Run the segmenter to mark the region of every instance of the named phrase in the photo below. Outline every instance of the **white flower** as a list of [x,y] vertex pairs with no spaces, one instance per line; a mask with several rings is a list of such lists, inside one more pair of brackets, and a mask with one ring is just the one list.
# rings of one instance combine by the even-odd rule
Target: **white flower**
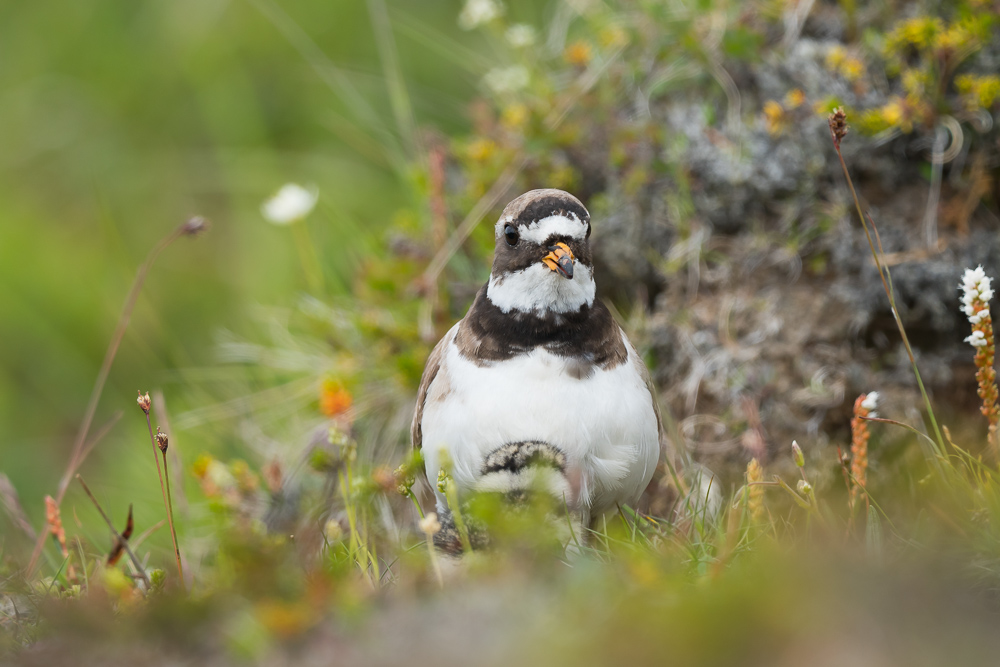
[[979,283],[986,277],[983,269],[980,264],[975,270],[967,268],[963,275],[963,282],[962,287],[967,291],[974,290]]
[[983,347],[987,345],[987,341],[983,332],[979,330],[975,330],[967,337],[963,340],[974,347]]
[[869,411],[875,410],[877,407],[879,396],[878,392],[872,391],[867,394],[865,400],[861,403],[861,407],[862,407]]
[[527,86],[529,82],[530,78],[529,72],[522,66],[513,66],[504,68],[495,68],[491,70],[484,76],[483,81],[486,86],[493,92],[498,95],[515,92]]
[[263,203],[261,207],[262,215],[273,224],[282,225],[288,225],[303,219],[312,211],[318,199],[318,190],[315,185],[311,185],[307,188],[294,183],[287,183],[275,195]]
[[503,12],[503,6],[494,0],[467,0],[458,18],[458,23],[461,29],[466,30],[471,30],[490,22],[499,17]]
[[[974,269],[965,269],[960,287],[963,291],[961,299],[963,312],[968,316],[970,322],[974,325],[979,323],[987,316],[988,308],[980,308],[978,313],[975,306],[977,302],[987,306],[995,294],[992,288],[992,279],[986,275],[981,265]],[[979,345],[971,341],[973,345]]]
[[509,45],[515,48],[522,48],[530,46],[534,44],[536,40],[536,31],[532,26],[525,24],[516,24],[509,27],[505,34],[506,39]]
[[427,535],[434,535],[442,529],[436,513],[430,511],[424,518],[419,521],[419,529]]

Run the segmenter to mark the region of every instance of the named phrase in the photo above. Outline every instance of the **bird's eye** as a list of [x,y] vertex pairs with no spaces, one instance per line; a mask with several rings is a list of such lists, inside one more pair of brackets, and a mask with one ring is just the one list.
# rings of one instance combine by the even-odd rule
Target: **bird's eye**
[[519,240],[519,235],[516,227],[509,224],[505,226],[504,233],[506,241],[510,246],[516,246]]

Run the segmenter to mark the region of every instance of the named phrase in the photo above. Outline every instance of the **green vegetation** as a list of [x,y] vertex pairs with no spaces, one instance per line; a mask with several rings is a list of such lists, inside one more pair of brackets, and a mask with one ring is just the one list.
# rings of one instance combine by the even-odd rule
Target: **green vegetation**
[[[977,210],[997,211],[1000,26],[995,2],[128,2],[0,7],[0,657],[24,663],[331,662],[626,664],[670,660],[681,665],[994,663],[1000,589],[1000,442],[988,263],[986,274],[967,272],[953,312],[976,352],[965,348],[968,387],[978,382],[982,418],[968,404],[940,405],[912,373],[927,362],[893,277],[901,262],[863,206],[880,146],[920,153],[935,207],[927,247],[936,245],[938,195],[950,197],[941,218],[964,240]],[[737,454],[716,459],[719,507],[706,507],[689,473],[655,478],[644,507],[629,508],[584,532],[542,501],[514,510],[490,497],[464,499],[460,507],[448,475],[428,481],[406,441],[416,386],[432,344],[462,313],[486,277],[498,210],[515,193],[555,186],[578,193],[589,204],[609,278],[606,296],[656,371],[656,298],[685,288],[689,304],[703,276],[736,261],[698,207],[716,199],[700,169],[742,170],[752,197],[733,205],[763,255],[772,250],[821,282],[837,255],[820,244],[837,226],[865,227],[878,270],[859,271],[894,319],[885,329],[901,346],[911,403],[882,405],[880,385],[842,397],[828,430],[801,445],[762,435],[735,398],[718,416],[745,428]],[[440,484],[456,509],[462,546],[490,544],[457,559],[433,549],[430,484]],[[792,144],[811,154],[788,187],[771,165],[748,159]],[[847,171],[859,163],[858,200],[843,187],[838,159],[842,140]],[[668,416],[670,436],[684,459],[685,426]],[[890,368],[889,353],[863,358],[868,366]],[[876,163],[910,174],[910,158]],[[647,239],[668,229],[669,251]],[[133,283],[135,266],[147,266],[145,281]],[[714,294],[716,301],[740,300],[740,292]],[[696,308],[669,313],[684,322]]]

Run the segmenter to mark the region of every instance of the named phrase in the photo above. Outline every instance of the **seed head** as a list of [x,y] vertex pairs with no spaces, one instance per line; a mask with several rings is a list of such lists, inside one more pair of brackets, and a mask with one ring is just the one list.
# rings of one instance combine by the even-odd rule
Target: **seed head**
[[151,400],[148,392],[144,394],[140,391],[137,400],[137,404],[148,417],[150,411],[151,405]]
[[209,226],[209,223],[207,219],[201,216],[193,216],[184,223],[181,230],[181,235],[191,236],[195,236],[207,230]]
[[339,522],[335,519],[330,519],[325,524],[323,532],[324,536],[329,543],[333,544],[339,542],[343,537],[343,530]]
[[450,476],[448,475],[447,471],[442,468],[439,471],[437,479],[437,489],[442,493],[446,493],[447,484],[450,480]]
[[400,495],[408,497],[412,492],[412,488],[416,481],[414,475],[412,475],[408,467],[404,464],[399,466],[393,473],[397,485],[396,490]]
[[828,121],[832,138],[836,147],[839,149],[842,140],[848,132],[849,127],[846,121],[846,114],[843,107],[838,107],[828,116]]
[[161,452],[165,454],[168,448],[168,435],[163,433],[158,426],[156,431],[155,437],[157,444]]
[[436,513],[430,511],[424,518],[419,521],[419,526],[422,532],[431,536],[437,533],[442,529]]

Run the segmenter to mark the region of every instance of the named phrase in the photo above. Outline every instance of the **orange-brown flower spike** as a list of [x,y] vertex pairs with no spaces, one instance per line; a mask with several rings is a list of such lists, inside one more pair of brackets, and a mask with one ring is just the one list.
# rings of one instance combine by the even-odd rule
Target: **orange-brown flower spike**
[[851,423],[852,433],[851,458],[851,477],[853,481],[850,491],[850,504],[853,508],[866,485],[867,479],[869,430],[866,418],[873,418],[878,416],[875,410],[877,406],[878,392],[871,392],[859,396],[855,401]]
[[749,463],[747,467],[746,474],[748,489],[748,512],[753,523],[759,523],[763,517],[764,511],[764,487],[761,483],[763,480],[763,471],[762,467],[757,459],[753,458]]
[[58,505],[52,497],[47,495],[45,498],[46,512],[46,520],[50,532],[56,540],[64,557],[68,557],[68,552],[65,531],[62,523],[60,510]]
[[998,391],[994,366],[995,354],[995,342],[989,303],[994,294],[991,284],[991,278],[987,277],[980,265],[975,269],[966,269],[960,287],[963,291],[962,302],[963,310],[972,326],[972,333],[964,340],[976,349],[975,359],[978,394],[982,400],[981,412],[987,418],[989,426],[989,441],[1000,456],[1000,441],[998,441],[998,426],[1000,426],[1000,406],[998,406]]

